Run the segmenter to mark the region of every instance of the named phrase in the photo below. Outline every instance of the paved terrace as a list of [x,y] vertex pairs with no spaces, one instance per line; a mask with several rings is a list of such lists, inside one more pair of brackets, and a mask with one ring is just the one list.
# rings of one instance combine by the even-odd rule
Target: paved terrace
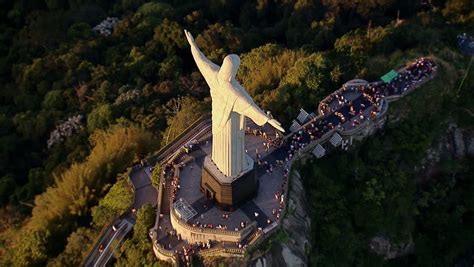
[[318,139],[325,133],[336,126],[340,126],[340,130],[350,130],[356,128],[364,121],[376,117],[384,108],[386,98],[390,98],[396,96],[401,96],[428,78],[436,71],[436,65],[429,59],[425,58],[421,58],[400,71],[398,75],[389,83],[384,83],[380,81],[364,84],[358,81],[358,85],[350,82],[344,84],[342,88],[322,100],[318,108],[319,113],[324,117],[314,122],[310,132],[314,139]]
[[[180,178],[180,189],[176,195],[176,199],[184,199],[188,203],[199,213],[191,219],[188,223],[199,226],[215,228],[223,228],[232,230],[241,229],[241,222],[247,224],[255,220],[258,222],[258,226],[263,228],[268,225],[268,218],[273,222],[275,218],[274,212],[279,209],[279,201],[274,196],[277,192],[281,194],[283,178],[283,169],[274,166],[272,172],[267,173],[263,164],[257,166],[259,185],[258,194],[256,198],[248,202],[238,209],[232,212],[224,212],[218,209],[212,201],[206,199],[200,189],[200,183],[202,172],[204,157],[211,154],[212,140],[208,139],[206,144],[201,145],[198,150],[190,154],[191,161],[181,169]],[[246,137],[246,148],[249,154],[255,162],[266,160],[266,156],[275,149],[266,151],[263,143],[268,141],[261,136],[256,136],[249,133]],[[274,131],[266,128],[266,132],[270,135],[274,136]],[[257,159],[257,150],[261,158]],[[260,215],[255,218],[255,211]]]
[[[263,142],[269,142],[261,136],[246,135],[246,147],[250,156],[258,161],[256,150],[260,155],[260,163],[257,172],[260,185],[257,197],[242,206],[234,212],[223,212],[216,208],[213,203],[205,199],[200,191],[200,180],[204,156],[210,153],[212,142],[210,138],[200,143],[196,151],[178,158],[173,164],[182,164],[180,179],[175,178],[171,168],[166,171],[164,195],[166,199],[162,204],[157,243],[162,247],[179,253],[185,245],[188,249],[191,246],[174,235],[169,219],[170,200],[185,199],[197,211],[197,215],[190,219],[189,224],[204,227],[235,229],[241,229],[240,222],[257,221],[259,227],[263,229],[269,225],[267,219],[273,221],[277,219],[276,215],[281,211],[280,200],[275,198],[275,193],[282,194],[286,188],[286,168],[296,153],[312,142],[319,142],[322,136],[335,128],[342,130],[356,129],[365,120],[373,119],[385,111],[387,107],[386,99],[401,97],[432,77],[436,70],[434,62],[425,58],[421,58],[403,68],[390,83],[375,82],[352,85],[348,83],[322,101],[318,110],[321,115],[307,123],[294,133],[286,135],[284,144],[280,144],[281,139],[274,140],[274,134],[270,126],[261,129],[269,138],[273,140],[271,148],[267,152],[263,146]],[[237,244],[222,242],[213,246],[235,247]],[[224,214],[230,217],[225,219]],[[256,218],[255,211],[259,214]]]
[[[247,225],[253,221],[257,221],[259,227],[264,228],[268,226],[268,219],[272,224],[279,215],[280,199],[275,199],[275,192],[280,196],[283,189],[284,175],[282,166],[271,166],[273,172],[270,172],[270,164],[263,164],[277,155],[283,155],[280,148],[275,151],[274,145],[267,148],[263,145],[269,141],[261,135],[255,135],[249,132],[246,136],[246,151],[254,159],[257,166],[257,174],[260,184],[257,197],[243,205],[238,209],[232,212],[224,212],[218,209],[212,201],[206,199],[200,189],[200,182],[203,164],[205,156],[211,153],[212,141],[210,137],[202,141],[196,150],[179,158],[175,163],[180,163],[179,191],[173,182],[173,178],[177,179],[172,168],[167,168],[165,178],[164,195],[174,200],[183,199],[192,206],[197,213],[188,223],[192,225],[206,228],[236,230],[234,229],[242,229],[241,222]],[[173,250],[179,250],[188,245],[185,241],[179,240],[172,229],[169,216],[170,201],[163,201],[159,229],[163,230],[158,233],[158,242],[165,248]],[[259,130],[266,133],[267,138],[275,139],[275,131],[267,124]],[[237,244],[233,243],[223,244],[224,246],[237,248]],[[252,130],[258,128],[251,122],[247,123]],[[258,216],[254,217],[257,211]]]

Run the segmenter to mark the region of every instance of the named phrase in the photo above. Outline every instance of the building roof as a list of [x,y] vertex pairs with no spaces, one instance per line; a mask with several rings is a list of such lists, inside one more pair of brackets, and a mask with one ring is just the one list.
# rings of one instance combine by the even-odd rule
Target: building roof
[[307,120],[309,116],[309,114],[302,108],[301,107],[299,115],[297,116],[297,120],[302,124],[304,124]]
[[324,156],[326,151],[320,144],[317,144],[313,151],[311,152],[318,158],[320,158]]
[[291,132],[295,132],[299,130],[301,127],[301,125],[295,120],[293,120],[291,125],[289,129],[290,129]]
[[337,132],[329,139],[331,140],[329,140],[331,144],[335,147],[339,146],[342,142],[342,138]]
[[391,82],[394,78],[398,76],[398,73],[394,70],[392,70],[390,71],[381,77],[382,81],[386,83],[387,83]]
[[297,132],[301,127],[301,126],[296,120],[292,120],[294,121],[292,122],[290,127],[290,131],[293,133]]

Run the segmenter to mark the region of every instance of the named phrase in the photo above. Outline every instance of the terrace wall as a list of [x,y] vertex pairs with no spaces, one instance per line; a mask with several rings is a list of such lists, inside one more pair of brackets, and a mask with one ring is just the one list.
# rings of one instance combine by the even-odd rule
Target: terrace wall
[[189,243],[200,242],[206,243],[209,240],[213,240],[221,242],[233,242],[237,243],[244,239],[257,228],[257,223],[253,222],[243,229],[236,231],[220,229],[215,229],[199,227],[196,227],[186,223],[179,218],[173,208],[170,213],[170,220],[173,227],[177,233],[181,235],[182,239],[187,240]]

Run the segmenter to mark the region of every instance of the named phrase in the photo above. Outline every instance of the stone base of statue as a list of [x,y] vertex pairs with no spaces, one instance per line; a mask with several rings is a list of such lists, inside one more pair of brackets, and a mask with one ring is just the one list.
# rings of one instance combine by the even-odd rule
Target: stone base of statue
[[226,211],[233,211],[246,201],[256,197],[258,190],[258,181],[256,176],[256,172],[253,159],[246,155],[246,160],[248,161],[247,168],[237,175],[232,177],[224,175],[217,167],[209,155],[205,157],[200,187],[206,198],[211,199],[216,203],[219,208]]

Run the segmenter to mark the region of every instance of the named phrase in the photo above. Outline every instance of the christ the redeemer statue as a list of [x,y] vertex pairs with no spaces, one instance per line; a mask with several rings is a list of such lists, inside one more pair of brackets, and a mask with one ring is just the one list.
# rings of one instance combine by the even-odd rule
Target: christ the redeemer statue
[[256,105],[246,91],[235,78],[240,62],[240,58],[234,54],[227,55],[224,59],[221,67],[208,60],[197,46],[191,33],[185,30],[185,34],[190,45],[193,57],[199,69],[210,88],[210,92],[212,101],[212,160],[219,170],[226,176],[236,176],[248,169],[249,165],[253,163],[248,160],[245,154],[244,137],[245,139],[245,117],[248,117],[258,125],[261,126],[267,122],[280,131],[284,133],[284,130],[279,122],[268,117],[263,110]]

